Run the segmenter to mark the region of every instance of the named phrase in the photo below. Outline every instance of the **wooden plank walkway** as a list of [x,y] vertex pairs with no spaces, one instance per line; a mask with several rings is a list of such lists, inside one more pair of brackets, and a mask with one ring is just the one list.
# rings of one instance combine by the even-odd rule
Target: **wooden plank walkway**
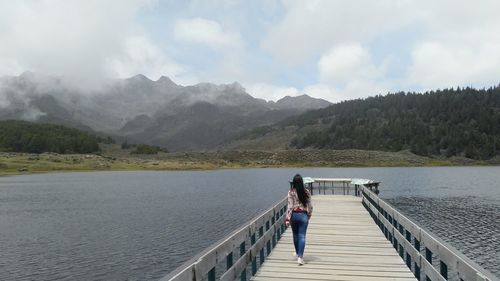
[[306,238],[306,246],[304,256],[305,265],[299,267],[293,255],[294,251],[291,228],[288,228],[279,242],[256,274],[251,280],[259,281],[296,280],[380,281],[385,280],[410,281],[416,279],[392,246],[372,219],[361,203],[361,198],[352,196],[332,195],[313,195],[314,213],[309,223]]

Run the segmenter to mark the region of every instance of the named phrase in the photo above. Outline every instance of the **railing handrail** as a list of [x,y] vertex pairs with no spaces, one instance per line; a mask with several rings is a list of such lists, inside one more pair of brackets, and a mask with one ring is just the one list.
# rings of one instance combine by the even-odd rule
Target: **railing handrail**
[[[268,255],[285,229],[284,222],[284,216],[286,212],[287,202],[287,197],[276,202],[270,209],[263,212],[232,232],[180,266],[164,277],[159,281],[169,281],[202,280],[208,277],[208,280],[215,280],[215,269],[218,264],[226,259],[227,264],[225,273],[221,276],[220,280],[234,280],[242,273],[246,276],[246,267],[251,263],[256,265],[256,253],[260,253],[261,263],[263,260],[263,250],[267,245],[267,255]],[[239,248],[240,256],[233,264],[233,252]],[[246,245],[249,239],[251,247],[246,250]],[[257,232],[259,236],[257,241]]]
[[[429,231],[420,226],[409,219],[387,203],[366,187],[361,187],[363,202],[376,222],[394,246],[408,266],[419,279],[422,273],[434,281],[438,280],[443,281],[448,280],[448,272],[452,272],[457,275],[460,280],[469,281],[500,281],[495,276],[465,256],[449,244],[438,238]],[[440,266],[439,272],[432,264],[435,256],[438,258]],[[421,245],[425,251],[425,256],[421,252]]]

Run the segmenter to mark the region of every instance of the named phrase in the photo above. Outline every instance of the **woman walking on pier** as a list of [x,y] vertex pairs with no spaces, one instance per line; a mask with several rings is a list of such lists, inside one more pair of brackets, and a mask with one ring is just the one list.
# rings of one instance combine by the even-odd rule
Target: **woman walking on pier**
[[295,250],[295,255],[297,258],[298,265],[304,265],[303,257],[307,227],[310,218],[312,214],[313,207],[312,206],[310,192],[304,187],[303,178],[298,174],[293,178],[292,187],[288,193],[288,207],[285,222],[287,226],[291,224],[293,234],[293,238]]

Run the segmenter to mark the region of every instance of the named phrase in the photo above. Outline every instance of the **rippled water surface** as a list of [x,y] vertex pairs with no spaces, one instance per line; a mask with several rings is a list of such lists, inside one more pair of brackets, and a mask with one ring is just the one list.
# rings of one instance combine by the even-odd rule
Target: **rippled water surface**
[[497,275],[500,275],[500,186],[500,167],[461,167],[457,168],[386,168],[256,169],[183,172],[108,172],[51,174],[5,177],[0,179],[0,280],[157,280],[197,253],[286,195],[288,180],[297,172],[314,177],[365,177],[382,181],[381,196],[480,264]]

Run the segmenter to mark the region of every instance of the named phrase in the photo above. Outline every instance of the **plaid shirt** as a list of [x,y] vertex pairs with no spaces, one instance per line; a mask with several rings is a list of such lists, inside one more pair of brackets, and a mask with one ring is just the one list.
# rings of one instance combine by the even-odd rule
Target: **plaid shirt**
[[288,206],[286,216],[286,221],[289,221],[291,217],[292,213],[293,210],[298,208],[306,210],[309,217],[312,215],[313,207],[312,205],[310,192],[306,189],[305,189],[307,196],[308,194],[308,199],[307,206],[305,206],[301,203],[295,190],[296,189],[291,189],[288,193]]

